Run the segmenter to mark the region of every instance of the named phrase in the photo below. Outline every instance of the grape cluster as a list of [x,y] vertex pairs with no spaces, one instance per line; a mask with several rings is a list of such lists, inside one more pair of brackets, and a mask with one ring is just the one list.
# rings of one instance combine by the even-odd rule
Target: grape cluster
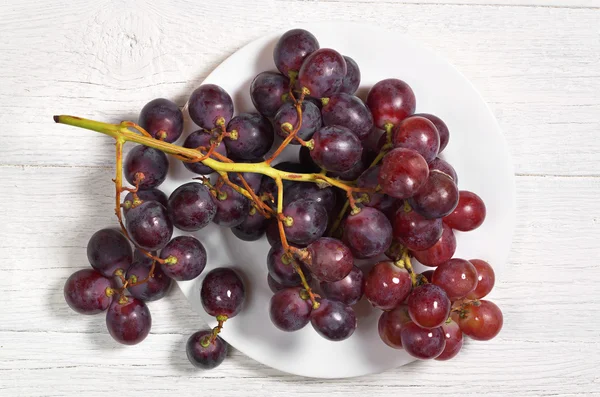
[[[285,33],[274,48],[274,62],[279,72],[267,71],[256,76],[249,90],[256,112],[235,114],[232,98],[222,87],[204,83],[191,94],[187,105],[191,119],[200,129],[190,134],[181,147],[173,144],[183,132],[183,116],[177,105],[165,99],[155,99],[142,108],[138,124],[107,125],[105,133],[117,138],[117,215],[122,230],[104,229],[94,234],[86,247],[92,268],[76,272],[66,282],[64,291],[67,304],[79,313],[94,314],[106,311],[107,328],[115,340],[125,344],[140,343],[149,333],[152,321],[147,302],[163,298],[174,280],[193,280],[203,272],[209,259],[202,242],[190,234],[173,238],[173,228],[192,233],[212,223],[229,228],[240,240],[255,241],[266,235],[271,247],[266,259],[267,281],[274,294],[268,308],[272,323],[283,332],[294,332],[310,324],[319,335],[335,342],[350,338],[358,325],[353,305],[363,298],[382,313],[377,326],[382,342],[420,359],[448,360],[461,350],[464,334],[476,340],[488,340],[497,335],[502,326],[502,313],[494,303],[482,299],[493,289],[494,269],[484,260],[454,258],[456,241],[453,230],[465,232],[478,228],[485,220],[486,206],[476,193],[458,189],[455,169],[439,156],[449,142],[449,130],[443,121],[434,115],[416,112],[416,97],[408,83],[395,78],[380,81],[371,88],[365,101],[354,95],[362,77],[356,61],[320,44],[310,32],[296,28]],[[213,330],[200,330],[189,338],[186,352],[192,364],[203,369],[218,366],[227,355],[227,343],[218,335],[226,322],[242,311],[246,293],[242,275],[230,268],[216,268],[206,274],[199,293],[204,310],[219,323]],[[170,162],[164,151],[200,177],[177,188],[169,197],[156,188],[165,180]],[[298,162],[271,164],[288,144],[301,146]],[[123,164],[121,146],[125,140],[143,143],[129,151]],[[412,264],[413,259],[434,269],[417,274]],[[82,119],[60,119],[56,121],[87,127]],[[121,187],[122,174],[133,187]],[[360,268],[358,259],[373,266]],[[97,121],[92,129],[102,131]],[[128,192],[121,203],[121,192]]]

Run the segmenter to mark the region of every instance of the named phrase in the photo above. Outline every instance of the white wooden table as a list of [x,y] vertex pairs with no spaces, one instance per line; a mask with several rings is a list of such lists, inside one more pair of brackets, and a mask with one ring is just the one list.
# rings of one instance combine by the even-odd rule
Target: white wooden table
[[[19,1],[0,4],[0,269],[0,396],[109,396],[199,395],[216,396],[336,395],[343,396],[481,396],[560,396],[600,395],[600,0],[494,0],[492,6],[481,0],[457,0],[205,1]],[[514,158],[518,197],[518,223],[509,263],[493,295],[505,313],[505,327],[497,339],[485,344],[471,343],[451,362],[420,362],[381,374],[356,379],[324,381],[289,376],[259,364],[235,351],[216,371],[194,372],[184,355],[185,338],[204,324],[176,288],[167,299],[151,304],[154,326],[146,342],[131,349],[116,345],[105,330],[104,316],[87,317],[74,314],[65,304],[62,290],[65,279],[75,270],[87,266],[85,244],[94,231],[113,222],[113,142],[105,137],[53,124],[51,115],[65,113],[114,122],[136,118],[142,104],[161,95],[183,105],[190,92],[226,57],[251,40],[283,26],[289,21],[353,20],[381,25],[393,32],[410,35],[451,61],[479,88],[501,124]]]

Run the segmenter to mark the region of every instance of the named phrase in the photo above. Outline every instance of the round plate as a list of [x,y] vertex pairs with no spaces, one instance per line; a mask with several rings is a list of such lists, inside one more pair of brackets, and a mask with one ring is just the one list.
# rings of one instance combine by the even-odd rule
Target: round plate
[[[479,229],[470,233],[457,233],[458,246],[456,257],[481,258],[490,261],[497,273],[504,267],[509,251],[515,220],[515,192],[513,171],[507,147],[495,118],[479,94],[469,81],[447,62],[410,39],[369,26],[341,23],[302,25],[317,37],[322,47],[330,47],[356,60],[361,70],[362,80],[358,95],[364,98],[369,88],[379,80],[392,77],[404,80],[413,88],[417,99],[417,112],[434,113],[446,122],[450,131],[450,142],[442,156],[454,166],[459,176],[459,188],[477,192],[487,205],[487,219]],[[364,299],[355,306],[359,318],[357,331],[347,340],[340,342],[327,341],[318,335],[309,324],[299,332],[285,333],[273,327],[268,314],[269,301],[272,295],[267,283],[266,256],[270,248],[265,238],[252,243],[239,240],[227,229],[212,224],[195,234],[204,244],[208,252],[208,267],[198,279],[178,284],[195,309],[213,327],[216,323],[202,308],[199,291],[203,277],[211,269],[223,266],[233,267],[243,275],[247,293],[245,307],[239,315],[225,323],[222,337],[234,347],[255,360],[282,371],[298,375],[322,378],[352,377],[384,371],[414,361],[404,351],[391,349],[380,340],[377,330],[377,321],[381,312],[370,308]],[[203,82],[220,85],[232,96],[237,112],[254,111],[249,95],[249,84],[259,72],[275,69],[272,56],[274,45],[284,31],[251,42],[226,60]],[[179,161],[171,160],[171,176],[162,187],[167,194],[196,175],[188,172]],[[287,148],[281,159],[296,160],[298,147]],[[186,133],[195,129],[188,117]]]

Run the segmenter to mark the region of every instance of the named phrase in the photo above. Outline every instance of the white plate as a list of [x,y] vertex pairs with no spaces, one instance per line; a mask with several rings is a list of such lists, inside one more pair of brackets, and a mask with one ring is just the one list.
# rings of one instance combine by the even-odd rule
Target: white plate
[[[302,25],[317,37],[321,46],[333,48],[357,61],[362,72],[362,82],[358,94],[363,97],[369,88],[379,80],[392,77],[404,80],[413,88],[417,99],[417,111],[436,114],[446,122],[450,131],[450,142],[443,155],[457,170],[460,188],[477,192],[487,205],[487,218],[482,227],[471,233],[457,233],[458,246],[456,257],[481,258],[489,261],[498,273],[505,266],[515,223],[515,191],[512,165],[506,144],[495,118],[475,88],[447,62],[410,39],[369,26],[343,23]],[[221,336],[234,347],[255,360],[282,371],[303,376],[326,378],[352,377],[384,371],[414,361],[404,352],[389,348],[380,339],[377,332],[377,322],[380,312],[371,309],[364,301],[358,304],[359,324],[353,336],[343,342],[330,342],[319,336],[310,325],[295,333],[285,333],[275,328],[269,320],[268,305],[272,294],[267,284],[266,256],[269,249],[266,239],[250,243],[239,240],[227,229],[212,224],[196,234],[208,251],[208,267],[197,280],[178,284],[193,306],[212,327],[216,322],[202,310],[199,292],[202,278],[210,269],[222,266],[231,266],[243,272],[247,295],[244,311],[226,323]],[[249,95],[249,87],[253,78],[262,71],[275,70],[272,55],[274,45],[284,31],[253,41],[235,53],[214,70],[203,83],[219,84],[232,96],[237,112],[254,111]],[[177,161],[171,161],[171,176],[161,188],[168,194],[194,176]],[[282,159],[295,159],[297,147],[284,152]],[[195,129],[188,118],[186,133]],[[484,344],[472,348],[485,349]]]

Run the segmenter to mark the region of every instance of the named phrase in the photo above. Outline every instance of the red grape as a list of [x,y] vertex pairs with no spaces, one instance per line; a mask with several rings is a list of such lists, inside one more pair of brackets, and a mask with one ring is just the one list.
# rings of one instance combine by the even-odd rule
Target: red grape
[[298,76],[298,80],[300,87],[309,89],[309,95],[318,98],[327,97],[335,93],[340,88],[347,71],[347,67],[344,58],[337,51],[327,48],[323,48],[315,51],[306,57],[300,68]]
[[449,298],[453,301],[464,297],[475,289],[478,281],[476,268],[468,261],[463,259],[454,258],[438,266],[435,270],[431,282],[440,287],[445,291]]
[[442,234],[438,241],[434,245],[427,249],[420,251],[412,251],[412,253],[419,262],[424,265],[433,267],[441,265],[451,259],[455,252],[456,248],[456,239],[452,230],[452,229],[445,224],[442,224]]
[[343,172],[351,168],[361,159],[362,151],[362,146],[359,139],[348,128],[339,126],[327,126],[318,130],[313,136],[314,144],[314,148],[311,152],[311,156],[315,163],[325,170],[336,172]]
[[135,185],[136,178],[136,174],[144,174],[139,184],[139,189],[145,189],[154,188],[163,183],[167,175],[169,167],[169,162],[164,152],[159,150],[141,145],[138,145],[129,151],[124,162],[124,174],[125,178],[130,184]]
[[432,122],[435,126],[439,134],[440,139],[440,143],[439,152],[440,153],[444,150],[448,143],[449,139],[449,132],[448,128],[444,122],[438,117],[434,115],[425,113],[419,113],[414,115],[426,118]]
[[429,163],[429,167],[430,173],[435,170],[442,172],[446,174],[452,178],[456,185],[458,181],[457,175],[455,170],[449,163],[442,159],[437,156],[434,160]]
[[430,219],[435,218],[441,218],[451,213],[457,206],[459,199],[459,192],[457,187],[451,177],[444,173],[435,170],[430,173],[426,182],[418,191],[414,196],[408,200],[413,210]]
[[210,130],[216,127],[216,123],[218,119],[222,118],[225,124],[229,123],[233,115],[234,110],[233,101],[227,92],[222,88],[213,84],[203,84],[194,91],[190,97],[188,103],[188,109],[190,117],[199,127]]
[[163,98],[159,98],[151,101],[144,106],[139,116],[139,125],[149,133],[154,138],[163,140],[170,143],[175,141],[182,135],[184,122],[182,112],[174,102]]
[[360,70],[357,63],[353,59],[348,56],[342,56],[346,62],[347,70],[346,74],[343,79],[342,84],[339,90],[341,92],[350,94],[354,94],[358,88],[360,84],[361,79],[361,75]]
[[333,282],[341,280],[349,274],[353,267],[354,259],[350,249],[339,240],[328,237],[322,237],[308,245],[307,249],[309,256],[305,263],[311,273],[321,281],[329,282]]
[[229,268],[217,268],[210,271],[203,280],[200,293],[202,305],[205,311],[212,316],[218,316],[223,315],[228,318],[232,318],[240,312],[245,299],[245,287],[239,275],[233,270]]
[[374,307],[384,310],[389,310],[393,309],[402,303],[409,295],[412,288],[412,284],[410,276],[407,270],[396,266],[391,261],[384,261],[376,264],[366,276],[365,281],[364,292],[365,296]]
[[479,227],[484,222],[486,215],[486,208],[482,199],[474,193],[463,190],[459,192],[459,197],[458,204],[453,211],[444,218],[444,222],[449,226],[454,229],[465,232],[473,230]]
[[312,311],[311,318],[311,322],[315,330],[324,338],[333,341],[340,341],[349,338],[354,332],[357,325],[357,321],[355,313],[351,307],[340,302],[326,299],[321,299],[319,308]]
[[274,49],[273,55],[275,64],[278,70],[285,76],[289,76],[290,71],[298,72],[307,56],[319,49],[319,44],[315,36],[311,33],[302,29],[294,29],[286,32],[278,41]]
[[76,272],[69,277],[64,286],[64,296],[69,307],[78,313],[83,314],[96,314],[106,310],[109,306],[112,299],[108,292],[113,286],[111,280],[93,269],[84,269]]
[[462,332],[460,328],[456,322],[450,319],[442,325],[442,327],[445,337],[446,342],[445,347],[442,353],[435,360],[443,361],[448,360],[456,356],[461,349],[463,345],[463,337]]
[[270,306],[269,310],[271,322],[279,329],[288,332],[296,331],[301,329],[309,323],[312,310],[312,304],[310,300],[302,298],[302,288],[296,287],[292,287],[281,290],[274,294],[270,301]]
[[[267,266],[270,276],[278,283],[286,287],[300,286],[302,282],[300,276],[295,270],[291,261],[286,261],[283,257],[285,252],[282,246],[278,243],[271,248],[267,256]],[[303,264],[300,265],[307,280],[309,283],[312,277]]]
[[384,156],[380,170],[378,179],[384,193],[396,198],[404,199],[414,196],[427,181],[429,174],[429,169],[426,161],[420,154],[413,150],[402,148],[395,148],[389,152]]
[[389,311],[384,311],[381,315],[378,322],[378,332],[382,341],[392,348],[398,349],[402,349],[401,334],[401,327],[411,321],[411,320],[408,314],[408,308],[406,304],[402,304]]
[[134,345],[143,341],[150,332],[152,321],[149,309],[143,301],[133,297],[125,297],[123,302],[116,298],[113,300],[106,314],[106,325],[110,334],[117,342],[128,345]]
[[228,131],[236,131],[238,135],[236,139],[226,137],[224,140],[228,153],[240,160],[251,160],[259,158],[265,155],[271,147],[274,141],[274,134],[273,127],[269,120],[263,116],[257,113],[242,113],[231,119],[227,126]]
[[373,119],[370,111],[358,97],[345,93],[336,93],[331,95],[321,111],[323,122],[326,126],[332,126],[334,125],[346,127],[361,140],[365,139],[370,132],[373,126]]
[[[184,142],[183,147],[193,149],[200,147],[205,147],[207,151],[211,145],[211,141],[214,137],[213,134],[202,129],[193,132],[188,136]],[[183,164],[188,170],[197,174],[204,175],[213,173],[214,170],[200,162],[191,163],[187,162],[183,162]],[[222,142],[215,146],[214,152],[218,153],[223,156],[227,156],[228,155],[225,143]]]
[[207,259],[207,254],[205,248],[199,240],[191,236],[178,236],[173,239],[161,250],[160,255],[161,259],[166,259],[173,255],[178,261],[174,264],[168,264],[166,263],[161,265],[162,269],[167,276],[176,280],[181,281],[192,280],[202,273],[206,265]]
[[470,261],[477,271],[477,280],[478,280],[476,288],[465,296],[469,299],[480,299],[488,295],[491,290],[492,290],[495,283],[495,274],[493,268],[486,262],[482,260],[478,259],[471,259]]
[[289,88],[289,79],[279,73],[267,71],[257,75],[252,82],[250,88],[250,93],[251,99],[257,111],[266,117],[273,117],[279,109],[285,102]]
[[164,206],[155,201],[146,201],[140,205],[130,209],[125,217],[127,229],[130,237],[136,245],[148,251],[152,251],[162,249],[168,242],[172,235],[173,229],[173,225]]
[[433,123],[425,118],[417,116],[412,116],[403,120],[394,127],[392,142],[395,147],[401,147],[415,150],[429,163],[435,159],[438,153],[439,147],[439,135]]
[[[309,140],[322,125],[321,113],[318,107],[310,101],[304,101],[301,106],[302,114],[302,124],[296,135],[303,140]],[[285,139],[289,134],[289,132],[297,127],[298,121],[298,114],[295,105],[291,102],[287,102],[280,107],[274,116],[273,123],[276,132],[280,137]],[[293,140],[289,143],[295,145],[300,144],[295,140]],[[288,127],[289,131],[284,129],[284,124],[289,124]]]
[[290,226],[285,225],[285,231],[287,239],[292,243],[304,245],[307,245],[316,240],[323,235],[327,227],[328,219],[327,211],[323,205],[314,200],[308,199],[299,199],[288,204],[283,208],[283,213],[286,217],[290,217],[293,221]]
[[440,327],[449,317],[451,306],[450,300],[443,289],[433,284],[423,284],[413,290],[409,296],[407,302],[410,316],[412,320],[421,327],[430,329]]
[[98,271],[103,275],[107,277],[111,277],[117,269],[126,270],[132,262],[133,255],[131,246],[128,240],[121,232],[115,229],[107,228],[97,231],[90,239],[87,246],[87,257],[92,267]]
[[403,205],[399,207],[396,211],[393,218],[393,234],[395,239],[410,250],[425,250],[433,246],[439,239],[442,235],[443,231],[443,222],[439,219],[427,219],[413,210],[406,211]]
[[186,353],[189,360],[195,367],[203,369],[212,369],[220,365],[226,357],[228,350],[228,345],[220,336],[216,336],[213,341],[212,338],[213,330],[202,330],[191,335],[186,344]]
[[[137,285],[127,287],[127,289],[132,296],[146,302],[158,300],[164,297],[169,290],[172,284],[172,279],[163,272],[159,266],[156,266],[154,270],[153,277],[148,278],[147,282]],[[135,282],[136,282],[146,279],[149,275],[150,268],[143,262],[134,262],[127,271],[126,277],[129,281],[135,275]]]
[[205,185],[197,182],[190,182],[178,187],[171,195],[168,200],[167,209],[169,216],[174,226],[181,230],[190,232],[200,230],[209,224],[215,216],[217,209],[216,200]]
[[432,359],[438,357],[444,350],[446,342],[444,333],[441,327],[430,329],[421,328],[413,322],[410,322],[402,326],[401,333],[401,340],[402,346],[410,355],[419,359]]
[[354,265],[349,274],[340,280],[332,282],[321,282],[320,286],[326,298],[333,300],[339,301],[348,305],[353,305],[361,299],[364,291],[363,273],[361,269],[355,266]]
[[386,79],[375,84],[371,89],[368,94],[366,103],[372,113],[375,125],[379,128],[384,128],[386,123],[390,123],[396,125],[406,118],[414,113],[416,104],[415,96],[409,85],[403,81],[398,79]]
[[469,304],[458,317],[458,325],[463,333],[473,339],[483,341],[493,339],[500,331],[503,324],[503,316],[501,311],[493,302],[484,300],[476,301]]
[[348,216],[343,225],[343,240],[350,248],[355,257],[363,259],[374,257],[383,253],[389,248],[392,240],[392,227],[386,216],[380,211],[374,208],[368,207],[362,207],[359,213]]

